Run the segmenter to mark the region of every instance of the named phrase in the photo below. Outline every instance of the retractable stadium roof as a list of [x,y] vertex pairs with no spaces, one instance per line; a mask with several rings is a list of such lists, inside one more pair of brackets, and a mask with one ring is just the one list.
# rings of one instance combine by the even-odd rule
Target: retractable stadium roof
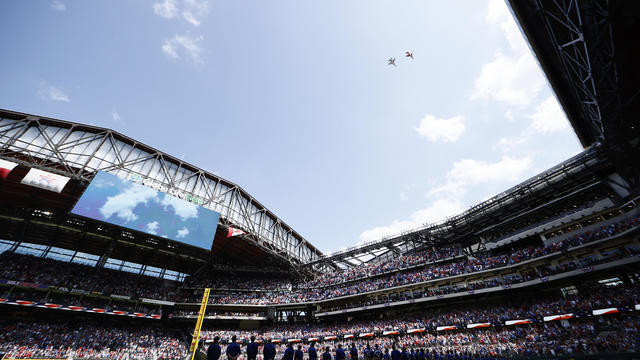
[[[237,257],[250,264],[255,264],[266,256],[275,259],[293,269],[295,265],[316,259],[322,255],[320,251],[238,185],[112,130],[104,128],[0,109],[0,158],[18,163],[25,166],[11,173],[10,178],[25,174],[27,168],[36,168],[70,177],[72,181],[61,194],[44,191],[38,199],[33,198],[34,191],[27,189],[17,181],[3,183],[1,207],[11,206],[11,202],[27,204],[26,209],[37,209],[38,204],[66,214],[96,173],[101,170],[115,174],[135,174],[144,179],[149,179],[200,200],[200,204],[221,214],[219,227],[213,246],[213,253],[236,253]],[[118,233],[135,243],[139,237],[138,247],[158,247],[167,241],[148,234],[141,235],[134,232]],[[74,220],[72,224],[65,218],[52,229],[62,226],[80,226],[83,234],[89,231],[111,236],[104,225],[84,223],[89,221]],[[206,259],[207,255],[181,248],[180,244],[162,245],[162,249],[178,252],[182,251],[191,256]],[[7,219],[6,230],[12,220],[16,228],[11,237],[20,237],[29,221],[17,223],[15,219]],[[227,239],[226,230],[229,226],[244,230],[247,234]],[[84,246],[82,234],[67,246]],[[130,251],[120,246],[123,250],[122,256],[133,256],[134,251]],[[21,210],[14,215],[33,216]],[[47,221],[48,215],[42,215],[40,222]],[[99,251],[114,251],[107,248]]]
[[621,0],[508,0],[513,12],[540,63],[584,148],[599,141],[619,173],[629,185],[630,190],[637,189],[640,184],[640,171],[637,165],[640,154],[640,49],[637,34],[640,34],[640,2]]

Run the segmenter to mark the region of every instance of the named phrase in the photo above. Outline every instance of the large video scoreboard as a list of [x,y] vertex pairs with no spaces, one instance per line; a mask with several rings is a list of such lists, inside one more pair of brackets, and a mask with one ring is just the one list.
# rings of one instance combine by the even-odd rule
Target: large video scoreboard
[[212,244],[220,215],[219,213],[146,186],[100,171],[96,175],[76,204],[71,213],[119,226],[166,238],[209,250]]

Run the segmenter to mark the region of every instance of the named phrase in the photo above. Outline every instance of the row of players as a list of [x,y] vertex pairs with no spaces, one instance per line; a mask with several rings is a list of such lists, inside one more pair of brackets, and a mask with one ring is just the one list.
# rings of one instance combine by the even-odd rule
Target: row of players
[[[395,265],[401,266],[418,261],[429,263],[445,257],[452,260],[402,272],[396,272],[380,277],[341,282],[334,286],[317,288],[302,288],[310,284],[319,285],[318,279],[327,279],[331,276],[323,275],[310,283],[300,285],[298,290],[282,292],[277,290],[266,292],[222,292],[210,297],[210,303],[272,304],[322,300],[347,295],[463,274],[506,266],[598,240],[611,236],[640,225],[640,217],[635,215],[615,223],[606,225],[598,229],[585,232],[551,245],[532,246],[512,251],[509,255],[488,252],[473,258],[451,258],[456,252],[449,247],[441,251],[428,251],[404,256],[399,260],[392,260],[388,263],[369,265],[374,269],[383,269],[388,272]],[[50,259],[44,259],[12,253],[5,253],[0,256],[0,279],[12,280],[88,290],[97,290],[104,294],[116,294],[129,296],[133,298],[142,297],[181,302],[199,302],[198,297],[179,290],[177,286],[168,287],[163,280],[139,275],[129,274],[107,269],[99,269],[82,265],[65,263]],[[263,289],[271,289],[274,282],[282,286],[282,279],[275,280],[233,279],[234,284],[246,284]],[[537,276],[543,276],[566,270],[550,268]],[[492,282],[474,284],[475,289],[497,285]],[[625,253],[611,255],[617,257],[634,254],[637,249],[628,249]],[[527,280],[526,278],[505,280],[496,284],[505,284]],[[230,280],[216,279],[217,285],[229,286]],[[591,265],[587,263],[574,263],[575,267]],[[371,274],[369,267],[362,267],[367,274]],[[332,275],[339,279],[342,273],[333,273]]]

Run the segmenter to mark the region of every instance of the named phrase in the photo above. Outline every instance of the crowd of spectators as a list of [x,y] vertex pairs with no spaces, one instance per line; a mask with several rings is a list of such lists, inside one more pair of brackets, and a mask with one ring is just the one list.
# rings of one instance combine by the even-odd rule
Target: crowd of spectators
[[211,288],[217,291],[231,290],[236,291],[290,291],[293,286],[289,279],[282,277],[264,278],[266,277],[256,277],[256,273],[246,275],[234,274],[233,279],[227,278],[220,278],[219,275],[211,272],[206,272],[198,276],[191,276],[186,278],[184,286],[188,288]]
[[[227,311],[207,311],[205,316],[210,317],[208,316],[219,317],[244,317],[246,318],[265,317],[267,313],[255,312],[249,312]],[[196,310],[182,310],[173,313],[173,316],[197,316],[199,312]]]
[[[546,356],[619,353],[640,351],[640,325],[638,316],[633,313],[606,317],[577,319],[569,322],[537,323],[533,324],[489,329],[431,332],[369,338],[340,339],[333,341],[324,341],[320,338],[315,346],[320,351],[328,346],[334,358],[337,344],[342,343],[348,352],[354,346],[361,359],[377,359],[375,355],[370,358],[364,356],[367,352],[366,347],[370,347],[372,352],[379,348],[381,354],[390,352],[395,348],[402,352],[401,359],[412,360],[435,359],[499,359],[516,356]],[[227,330],[228,331],[205,332],[204,336],[209,341],[214,336],[232,337],[239,331]],[[263,331],[265,336],[279,335],[286,339],[298,339],[295,332],[279,331]],[[287,346],[285,340],[276,345],[278,358],[284,353]],[[304,346],[305,353],[310,345],[308,341]],[[239,359],[247,359],[244,353]],[[309,359],[306,353],[304,358]]]
[[6,358],[73,358],[125,360],[130,359],[184,359],[187,353],[187,349],[184,344],[176,334],[161,329],[145,328],[136,329],[111,327],[92,324],[84,324],[77,326],[71,323],[19,322],[0,321],[0,353],[5,353]]
[[[577,294],[562,296],[556,294],[524,299],[506,299],[502,304],[468,305],[459,305],[455,307],[444,307],[424,314],[403,319],[366,320],[324,324],[282,325],[256,330],[236,330],[224,329],[203,331],[201,336],[209,342],[218,335],[225,343],[234,335],[246,343],[250,336],[256,336],[261,343],[271,340],[277,342],[278,355],[283,353],[287,342],[293,339],[306,340],[305,350],[315,337],[319,351],[328,346],[335,352],[337,343],[343,343],[347,352],[354,343],[361,359],[368,344],[372,349],[379,348],[382,352],[391,351],[393,346],[407,353],[400,358],[408,360],[439,359],[494,359],[516,356],[548,356],[632,352],[640,352],[640,315],[633,311],[635,304],[640,303],[640,285],[635,283],[584,289]],[[616,307],[624,312],[615,315],[591,316],[592,309]],[[573,313],[576,317],[569,320],[543,322],[543,316]],[[504,320],[532,319],[533,323],[526,325],[504,326]],[[493,324],[490,328],[465,330],[466,324],[485,322]],[[456,326],[457,330],[436,331],[437,326]],[[383,331],[399,330],[399,335],[384,336]],[[427,331],[409,334],[408,330],[421,328]],[[376,337],[361,338],[357,335],[371,333]],[[323,340],[331,336],[337,336],[336,340]],[[355,336],[349,339],[343,338],[347,334]]]
[[493,278],[486,280],[478,280],[473,282],[442,286],[423,290],[414,290],[410,293],[406,292],[380,295],[374,298],[359,299],[361,301],[353,301],[346,304],[338,304],[320,305],[322,311],[332,311],[357,307],[382,304],[401,301],[414,300],[422,298],[442,296],[449,294],[468,292],[473,292],[480,289],[495,287],[501,287],[507,290],[513,284],[547,277],[551,275],[558,274],[578,269],[582,269],[587,272],[591,266],[616,260],[640,255],[640,251],[633,249],[619,248],[610,252],[601,258],[594,259],[589,256],[572,261],[565,262],[555,266],[539,266],[540,273],[526,272],[519,274],[512,274]]
[[[317,338],[319,349],[329,346],[333,349],[338,342],[355,343],[359,353],[363,354],[367,343],[386,351],[393,346],[406,349],[407,360],[450,358],[500,358],[512,356],[607,353],[640,351],[640,314],[633,309],[640,301],[640,283],[629,278],[578,290],[563,294],[559,291],[522,297],[503,298],[501,302],[470,303],[445,306],[402,317],[320,323],[290,324],[273,325],[255,330],[219,329],[202,331],[201,338],[207,342],[218,336],[227,344],[234,334],[242,343],[254,335],[262,342],[272,339],[279,340],[278,351],[281,355],[289,339],[298,339],[308,344],[313,337]],[[182,359],[186,354],[186,348],[179,334],[156,328],[129,328],[92,324],[0,321],[0,352],[5,352],[13,358],[56,357],[127,359]],[[544,323],[543,316],[573,313],[575,318]],[[612,307],[620,309],[620,314],[592,316],[592,310]],[[505,326],[504,321],[514,319],[532,319],[534,323],[527,325]],[[491,327],[484,329],[466,329],[467,323],[490,323]],[[437,331],[437,326],[456,326],[455,330]],[[383,331],[398,330],[398,335],[383,336]],[[360,338],[359,334],[371,333],[374,337]],[[420,333],[409,333],[410,329],[425,329]],[[329,336],[337,336],[337,340],[324,340]],[[342,339],[347,334],[354,335],[352,339]],[[424,351],[424,358],[419,358],[420,350]]]
[[240,339],[248,339],[252,334],[262,339],[302,339],[314,337],[338,336],[348,334],[376,333],[393,330],[405,332],[410,329],[423,328],[432,332],[439,326],[455,326],[463,328],[472,323],[490,323],[497,327],[503,326],[505,321],[519,319],[531,319],[538,323],[542,322],[544,316],[572,313],[581,318],[590,317],[592,310],[613,307],[630,310],[640,303],[640,283],[611,285],[586,288],[574,294],[566,294],[554,293],[533,297],[505,299],[499,303],[494,302],[466,304],[438,308],[422,314],[401,318],[366,320],[359,321],[353,320],[346,323],[331,323],[288,325],[279,325],[256,331],[252,330],[239,331],[235,330],[208,330],[203,332],[203,338],[211,339],[216,336],[226,339],[235,334]]
[[[181,290],[178,284],[156,278],[108,269],[99,269],[88,266],[12,253],[0,254],[0,279],[37,283],[65,288],[97,291],[104,295],[115,294],[124,295],[134,298],[142,297],[181,302],[196,302],[200,301],[201,291],[192,289],[204,285],[211,286],[214,290],[209,299],[212,304],[252,304],[261,305],[305,302],[322,300],[433,280],[512,265],[553,253],[566,251],[570,248],[605,238],[639,225],[640,217],[636,215],[595,229],[583,232],[553,244],[524,247],[505,253],[505,247],[471,257],[460,255],[459,248],[452,247],[425,250],[418,253],[409,254],[389,261],[321,275],[306,283],[293,284],[284,278],[257,278],[210,275],[188,278]],[[562,270],[593,265],[605,260],[610,261],[614,256],[607,256],[600,259],[594,259],[589,263],[567,263],[564,269],[552,268],[544,269],[540,274],[526,274],[472,283],[467,287],[451,287],[417,293],[418,297],[438,295],[454,292],[472,290],[524,281],[540,276],[547,276]],[[630,254],[620,253],[618,257]]]
[[444,247],[439,248],[424,250],[414,253],[401,256],[385,262],[369,264],[352,268],[339,272],[323,273],[298,287],[300,288],[310,288],[323,287],[327,286],[375,276],[389,272],[393,272],[446,259],[453,258],[461,255],[460,247]]
[[10,288],[0,289],[0,298],[10,301],[24,300],[42,304],[48,303],[51,304],[56,304],[64,306],[79,306],[89,309],[98,308],[110,311],[116,310],[130,312],[135,312],[147,314],[153,314],[162,315],[162,310],[160,305],[144,304],[137,301],[131,301],[100,297],[77,295],[66,293],[59,293],[35,290],[31,289]]
[[0,255],[0,279],[4,279],[23,282],[34,283],[64,288],[99,292],[106,295],[114,294],[138,298],[168,299],[176,297],[177,283],[153,277],[125,272],[112,269],[96,267],[21,254],[5,252]]
[[[354,295],[372,291],[444,278],[513,265],[542,256],[561,251],[567,251],[569,248],[608,237],[639,224],[638,217],[605,226],[596,231],[590,231],[547,246],[529,247],[513,251],[509,254],[492,255],[488,253],[458,261],[449,262],[406,272],[395,272],[387,276],[346,283],[336,286],[307,289],[283,293],[277,292],[257,293],[232,293],[210,298],[211,303],[274,304],[315,301],[329,299],[349,295]],[[386,299],[382,296],[377,300],[366,299],[370,303],[378,303],[427,297],[504,285],[508,285],[533,279],[596,265],[600,263],[637,255],[638,250],[631,248],[621,248],[599,258],[593,258],[589,256],[556,266],[541,267],[541,272],[532,274],[518,274],[482,281],[476,281],[467,286],[457,286],[441,287],[413,293],[411,297],[404,295],[392,295]]]

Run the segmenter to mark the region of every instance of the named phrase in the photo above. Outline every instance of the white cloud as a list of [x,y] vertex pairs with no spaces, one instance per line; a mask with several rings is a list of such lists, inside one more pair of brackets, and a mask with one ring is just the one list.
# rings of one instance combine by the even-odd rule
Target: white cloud
[[121,117],[118,112],[114,109],[111,114],[114,122],[120,122],[122,121]]
[[185,227],[181,228],[183,229],[178,230],[177,234],[176,235],[176,239],[184,238],[189,234],[189,230]]
[[523,106],[532,102],[545,83],[543,75],[535,59],[531,53],[523,36],[508,8],[503,0],[493,0],[489,2],[487,20],[492,23],[498,23],[508,41],[512,55],[505,55],[503,51],[497,51],[493,61],[482,66],[481,72],[474,85],[474,91],[471,97],[472,100],[480,99],[500,101],[509,105]]
[[165,0],[160,3],[154,3],[153,6],[154,12],[159,16],[169,19],[173,18],[177,15],[178,11],[175,0]]
[[505,0],[492,0],[488,2],[487,20],[491,22],[497,22],[502,20],[509,15],[509,11],[505,3]]
[[569,128],[569,123],[564,112],[557,101],[555,97],[551,96],[544,100],[536,107],[536,113],[526,116],[532,120],[531,126],[536,132],[547,133],[561,131]]
[[505,34],[505,36],[512,50],[518,53],[523,53],[529,48],[514,18],[510,12],[504,0],[490,0],[486,20],[491,23],[499,23],[500,27]]
[[433,115],[427,114],[421,121],[419,125],[415,130],[423,137],[427,138],[430,142],[436,142],[440,141],[445,142],[453,142],[459,139],[460,135],[465,131],[464,118],[461,116],[457,116],[447,119],[441,118],[437,118]]
[[[208,1],[204,0],[183,0],[181,8],[182,8],[182,18],[194,26],[199,26],[202,20],[201,19],[209,13]],[[177,17],[180,12],[178,5],[178,1],[174,0],[165,0],[161,2],[154,3],[153,7],[155,14],[167,19],[172,19]]]
[[394,220],[390,225],[377,227],[365,231],[360,234],[361,241],[370,241],[377,240],[385,236],[390,236],[399,234],[403,231],[417,228],[425,224],[445,219],[447,217],[461,213],[464,209],[462,203],[456,199],[438,199],[426,208],[418,210],[412,213],[408,220]]
[[50,85],[49,86],[46,82],[42,82],[38,91],[38,94],[42,99],[47,100],[67,102],[71,102],[69,96],[60,89],[54,86]]
[[509,121],[510,122],[514,122],[515,120],[513,113],[511,110],[507,110],[504,115]]
[[54,10],[61,11],[65,11],[66,9],[66,5],[62,2],[58,0],[54,0],[51,5],[51,6]]
[[538,66],[533,56],[529,53],[523,54],[519,56],[506,56],[498,51],[493,61],[482,66],[481,73],[476,80],[474,87],[474,92],[471,97],[472,100],[480,99],[491,100],[495,100],[510,105],[523,106],[528,104],[535,99],[536,95],[542,88],[544,84],[544,79]]
[[200,25],[200,21],[195,18],[193,14],[189,11],[184,11],[183,14],[184,19],[188,21],[190,23],[195,26],[199,26]]
[[161,205],[164,206],[165,211],[170,207],[172,207],[175,213],[182,218],[183,222],[184,221],[190,218],[196,218],[198,214],[198,207],[196,204],[185,201],[169,195],[165,195],[162,201],[161,200]]
[[499,162],[491,163],[470,159],[463,159],[454,163],[452,169],[447,172],[446,177],[446,182],[442,185],[431,188],[428,193],[429,196],[439,195],[444,193],[453,195],[458,197],[464,194],[467,186],[488,183],[505,183],[517,181],[524,175],[531,166],[532,160],[528,157],[518,158],[514,158],[507,156],[503,156]]
[[180,57],[177,52],[177,48],[173,41],[166,39],[162,47],[162,50],[166,55],[175,60],[180,59]]
[[506,138],[504,137],[500,138],[497,144],[497,147],[506,152],[511,150],[517,146],[525,143],[528,141],[528,137],[523,135],[519,136],[518,136]]
[[384,236],[395,235],[407,230],[415,229],[427,223],[435,222],[460,213],[465,209],[461,199],[466,192],[468,186],[491,183],[502,183],[518,181],[530,168],[532,161],[529,157],[517,158],[504,156],[499,161],[492,163],[470,159],[465,159],[455,162],[452,167],[447,173],[445,182],[429,189],[428,196],[436,199],[428,207],[412,213],[407,220],[395,220],[389,225],[376,227],[362,232],[360,236],[361,241],[371,241],[379,239]]
[[204,0],[200,1],[196,0],[185,0],[184,3],[185,9],[182,13],[184,19],[190,23],[195,26],[199,26],[201,21],[197,18],[201,18],[208,14],[208,1]]
[[104,205],[98,211],[107,219],[114,215],[128,222],[138,219],[137,215],[133,213],[133,209],[140,204],[145,204],[150,200],[155,198],[157,194],[157,191],[143,186],[130,186],[119,194],[108,198]]
[[524,173],[531,163],[531,159],[527,157],[519,159],[504,156],[501,160],[495,163],[488,163],[485,161],[479,161],[471,159],[465,159],[455,162],[453,168],[447,173],[447,177],[455,181],[463,181],[469,183],[485,183],[491,181],[512,181],[517,180]]
[[512,150],[517,146],[525,143],[536,134],[546,134],[570,129],[570,124],[563,110],[560,106],[555,97],[549,96],[540,103],[533,114],[526,115],[531,121],[529,125],[520,135],[512,137],[502,137],[495,146],[504,152],[508,152]]
[[408,198],[405,192],[401,192],[400,194],[400,198],[402,201],[406,201]]
[[159,224],[158,221],[152,221],[154,222],[147,223],[146,226],[146,231],[151,234],[156,235],[159,228]]
[[203,40],[202,36],[195,38],[184,35],[185,36],[176,35],[170,39],[165,39],[161,49],[170,59],[175,60],[181,59],[183,57],[179,53],[183,53],[195,63],[201,63],[202,61],[200,56],[202,49],[199,44]]

